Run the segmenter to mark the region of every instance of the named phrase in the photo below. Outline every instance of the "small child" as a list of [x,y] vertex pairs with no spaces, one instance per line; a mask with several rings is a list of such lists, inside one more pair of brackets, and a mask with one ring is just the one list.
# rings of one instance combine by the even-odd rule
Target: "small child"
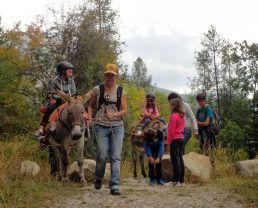
[[160,117],[159,111],[157,107],[156,108],[155,99],[155,95],[154,95],[150,93],[146,95],[146,103],[144,107],[143,125],[141,129],[137,131],[136,135],[139,136],[143,135],[142,134],[142,130],[151,122],[151,120],[155,119],[159,119]]
[[167,144],[166,149],[171,151],[170,152],[171,162],[173,167],[174,175],[173,173],[172,181],[168,183],[170,185],[174,187],[183,186],[184,186],[184,175],[185,171],[184,168],[183,153],[183,149],[184,143],[183,145],[184,134],[185,122],[184,117],[185,113],[184,110],[183,103],[179,98],[175,98],[170,100],[171,113],[168,128]]
[[[154,186],[155,184],[155,179],[157,179],[157,184],[162,185],[166,184],[162,181],[162,176],[161,161],[164,151],[164,143],[163,134],[160,130],[152,129],[154,128],[149,128],[145,135],[144,144],[144,148],[147,155],[149,159],[149,171],[150,183],[149,181],[150,186]],[[155,175],[155,169],[156,171],[156,178]]]

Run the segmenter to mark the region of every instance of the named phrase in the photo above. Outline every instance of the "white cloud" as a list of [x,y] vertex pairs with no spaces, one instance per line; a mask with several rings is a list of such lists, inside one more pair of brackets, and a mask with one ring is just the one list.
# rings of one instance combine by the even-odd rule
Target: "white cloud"
[[[130,65],[140,55],[146,63],[153,77],[154,82],[157,82],[159,86],[171,89],[179,89],[179,93],[188,90],[186,86],[186,76],[194,76],[193,56],[193,52],[199,49],[200,39],[211,24],[216,26],[219,34],[225,38],[233,42],[246,40],[250,42],[257,42],[258,32],[257,24],[258,14],[257,12],[258,4],[257,0],[188,0],[113,0],[113,6],[119,10],[120,17],[119,22],[122,41],[126,41],[128,46],[127,51],[123,56],[124,60]],[[25,23],[29,23],[39,14],[47,16],[47,9],[46,4],[60,8],[63,1],[66,9],[83,1],[83,0],[44,0],[39,1],[31,0],[9,0],[1,2],[0,13],[2,17],[2,24],[10,28],[14,22],[21,21]]]

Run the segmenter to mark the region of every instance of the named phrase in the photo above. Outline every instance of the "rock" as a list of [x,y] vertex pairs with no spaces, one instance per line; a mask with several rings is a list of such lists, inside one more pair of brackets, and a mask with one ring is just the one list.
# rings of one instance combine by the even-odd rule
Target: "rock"
[[23,160],[21,164],[21,174],[31,176],[35,176],[39,174],[40,170],[40,168],[38,164],[32,161],[27,160]]
[[[204,181],[208,181],[210,178],[212,171],[212,167],[210,162],[209,157],[192,152],[188,154],[183,156],[185,168],[186,175],[193,176],[200,179]],[[162,162],[162,170],[163,178],[168,181],[170,181],[172,177],[173,172],[173,168],[171,164],[170,157],[170,155],[164,155],[161,162]]]
[[165,179],[167,181],[171,181],[173,171],[173,167],[171,163],[170,157],[171,156],[166,154],[164,155],[163,156],[161,161],[162,169],[162,173],[163,179]]
[[[83,167],[85,176],[85,179],[89,182],[94,182],[95,180],[95,173],[96,161],[88,159],[84,159],[84,163]],[[80,180],[79,175],[79,168],[76,160],[69,168],[68,171],[68,175],[71,180],[79,181]],[[105,182],[109,181],[110,177],[110,165],[108,162],[106,166],[105,175],[103,181],[104,182]]]
[[184,156],[184,162],[187,173],[188,175],[189,173],[192,175],[199,178],[204,181],[208,181],[210,178],[212,172],[212,168],[209,157],[195,153],[196,152],[190,152],[189,154],[185,155]]
[[239,161],[234,164],[234,166],[236,173],[242,176],[249,177],[258,176],[258,159],[252,159],[254,160]]

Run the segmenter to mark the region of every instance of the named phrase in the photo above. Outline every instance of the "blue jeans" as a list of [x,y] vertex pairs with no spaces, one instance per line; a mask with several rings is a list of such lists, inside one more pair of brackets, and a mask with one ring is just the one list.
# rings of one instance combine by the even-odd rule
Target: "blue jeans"
[[115,126],[111,128],[106,126],[96,125],[95,127],[96,133],[96,137],[99,149],[96,162],[96,167],[95,174],[97,179],[101,179],[102,180],[104,176],[107,161],[108,157],[110,161],[111,173],[111,178],[109,186],[111,190],[118,190],[120,189],[119,185],[120,179],[120,167],[122,148],[124,136],[124,127],[123,125],[119,126]]
[[150,118],[146,118],[145,120],[144,118],[143,128],[142,126],[143,130],[144,130],[144,129],[151,121],[151,119]]
[[188,127],[184,128],[184,140],[183,138],[184,143],[183,150],[183,154],[185,154],[185,146],[188,142],[190,139],[192,135],[192,131],[191,128],[186,128]]

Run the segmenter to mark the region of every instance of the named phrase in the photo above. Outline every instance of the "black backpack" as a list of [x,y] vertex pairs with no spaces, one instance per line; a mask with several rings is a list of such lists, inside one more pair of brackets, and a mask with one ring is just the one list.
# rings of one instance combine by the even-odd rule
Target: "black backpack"
[[[220,117],[213,109],[212,107],[213,116],[212,123],[213,123],[212,127],[212,131],[213,131],[215,135],[218,135],[222,127],[222,121]],[[210,106],[206,106],[205,109],[205,120],[207,116],[208,107]],[[199,115],[200,107],[197,112],[197,119],[199,119]]]
[[117,102],[115,102],[107,101],[104,97],[105,88],[103,83],[99,84],[100,95],[99,97],[98,106],[98,111],[103,103],[106,105],[111,104],[116,104],[116,105],[118,112],[120,111],[121,103],[122,92],[123,90],[122,86],[118,86],[117,91]]

